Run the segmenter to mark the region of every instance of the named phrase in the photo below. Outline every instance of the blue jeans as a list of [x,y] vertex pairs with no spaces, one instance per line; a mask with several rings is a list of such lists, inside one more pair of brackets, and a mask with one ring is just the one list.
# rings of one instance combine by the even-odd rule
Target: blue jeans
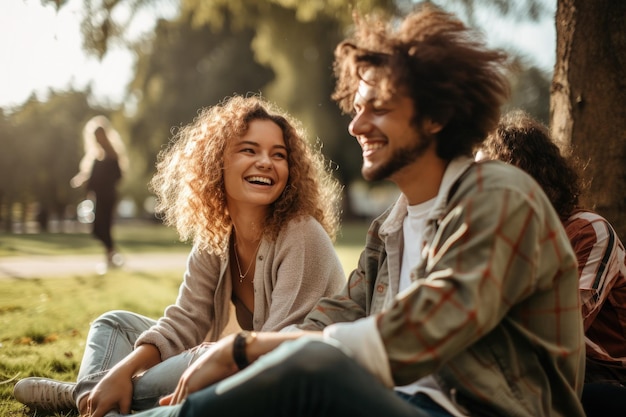
[[[78,375],[74,394],[77,404],[81,397],[89,393],[111,368],[133,351],[135,342],[141,333],[149,329],[157,321],[131,312],[117,310],[103,314],[92,323],[88,336],[85,349]],[[145,410],[158,406],[158,399],[174,391],[181,376],[190,364],[194,361],[206,350],[206,346],[201,346],[167,359],[151,368],[133,380],[134,387],[132,405],[132,410]],[[106,416],[114,416],[119,414],[112,412]]]
[[450,417],[450,414],[424,395],[408,396],[399,395],[383,385],[377,379],[338,348],[322,341],[303,338],[293,342],[286,342],[277,349],[261,358],[248,368],[225,380],[190,395],[182,405],[161,407],[134,415],[133,417],[203,417],[209,415],[217,416],[292,417],[312,416],[335,417],[355,416],[370,417],[420,417],[427,416]]

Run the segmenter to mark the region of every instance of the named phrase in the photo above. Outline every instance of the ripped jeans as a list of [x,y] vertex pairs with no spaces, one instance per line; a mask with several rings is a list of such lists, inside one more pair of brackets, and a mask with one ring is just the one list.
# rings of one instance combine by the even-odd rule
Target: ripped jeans
[[[77,405],[83,396],[88,394],[106,374],[109,370],[133,351],[135,342],[140,335],[154,325],[156,321],[138,314],[126,311],[115,310],[106,313],[97,318],[92,324],[88,335],[84,353],[78,375],[74,395]],[[192,363],[207,350],[208,345],[203,345],[183,352],[159,363],[142,374],[133,379],[134,390],[131,409],[136,411],[145,410],[158,406],[158,399],[174,391],[181,376],[188,367]],[[118,412],[111,412],[106,416],[118,416]]]

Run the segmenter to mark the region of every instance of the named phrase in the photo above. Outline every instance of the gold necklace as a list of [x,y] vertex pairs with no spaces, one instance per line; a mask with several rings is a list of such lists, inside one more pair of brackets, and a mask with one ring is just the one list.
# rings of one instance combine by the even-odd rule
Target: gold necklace
[[254,263],[256,255],[260,247],[260,245],[262,241],[262,239],[260,239],[257,247],[255,250],[252,258],[245,273],[242,273],[237,251],[237,244],[236,239],[234,245],[234,249],[237,267],[238,267],[239,278],[239,282],[242,283],[245,278],[250,270],[253,263]]

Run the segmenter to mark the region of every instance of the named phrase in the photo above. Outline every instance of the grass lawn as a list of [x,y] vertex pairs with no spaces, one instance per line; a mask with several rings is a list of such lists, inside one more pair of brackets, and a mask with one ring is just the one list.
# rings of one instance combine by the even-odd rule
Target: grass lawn
[[[184,267],[176,271],[136,272],[113,270],[105,276],[89,275],[49,279],[17,280],[0,280],[0,417],[20,417],[31,416],[21,404],[13,400],[12,389],[17,380],[30,376],[41,376],[74,382],[79,367],[90,322],[102,313],[114,309],[128,310],[156,318],[162,314],[164,308],[175,300]],[[101,247],[88,233],[71,234],[0,235],[0,264],[3,256],[88,254],[101,253]],[[178,242],[175,231],[155,224],[133,223],[117,225],[114,232],[122,251],[139,253],[189,250],[189,246]],[[365,238],[366,225],[345,225],[336,247],[345,269],[349,271],[355,266]],[[76,413],[51,415],[57,416],[76,417]]]

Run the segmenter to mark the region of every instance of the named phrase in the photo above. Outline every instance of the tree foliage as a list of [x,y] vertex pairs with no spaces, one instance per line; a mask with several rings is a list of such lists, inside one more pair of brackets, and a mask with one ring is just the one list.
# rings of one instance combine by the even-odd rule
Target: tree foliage
[[162,20],[158,22],[152,42],[141,42],[134,46],[139,57],[134,78],[131,82],[129,88],[137,103],[137,108],[127,121],[129,138],[133,151],[131,157],[134,176],[133,193],[138,201],[149,196],[146,184],[153,173],[157,153],[168,143],[176,128],[191,122],[200,108],[216,104],[227,96],[234,94],[258,93],[273,77],[271,70],[257,63],[254,59],[250,46],[253,33],[250,29],[234,32],[227,26],[217,31],[206,25],[190,25],[194,13],[190,13],[172,21]]
[[[319,138],[326,156],[338,165],[337,175],[346,186],[360,177],[360,164],[358,145],[347,131],[348,120],[329,99],[334,83],[332,75],[333,50],[351,25],[353,12],[369,13],[375,10],[391,14],[401,13],[414,5],[411,0],[312,0],[308,1],[288,0],[109,0],[85,0],[86,13],[82,23],[83,39],[86,50],[102,58],[112,44],[125,44],[134,51],[137,57],[134,77],[129,86],[126,107],[115,114],[115,122],[130,145],[131,171],[123,189],[139,203],[148,195],[147,183],[153,172],[156,156],[172,136],[174,129],[191,121],[201,107],[212,105],[234,93],[260,92],[286,109],[303,122],[312,138]],[[549,122],[549,75],[520,61],[511,74],[513,94],[509,107],[522,107],[545,122]],[[461,13],[466,21],[474,24],[474,10],[478,7],[492,7],[505,15],[536,19],[546,12],[543,0],[431,0],[441,6]],[[129,38],[133,17],[147,9],[159,16],[161,6],[180,5],[180,13],[174,18],[160,19],[154,30],[138,40]],[[62,7],[65,1],[41,0]]]
[[81,196],[78,191],[70,189],[69,180],[78,171],[78,163],[83,153],[81,134],[83,123],[97,112],[88,104],[88,93],[75,91],[59,92],[52,91],[46,102],[40,102],[33,97],[9,115],[2,118],[2,123],[6,129],[0,129],[0,146],[3,150],[0,157],[0,194],[5,211],[5,220],[9,221],[12,216],[11,208],[18,206],[23,215],[34,202],[38,204],[38,214],[43,217],[51,216],[63,218],[67,206],[75,203]]

